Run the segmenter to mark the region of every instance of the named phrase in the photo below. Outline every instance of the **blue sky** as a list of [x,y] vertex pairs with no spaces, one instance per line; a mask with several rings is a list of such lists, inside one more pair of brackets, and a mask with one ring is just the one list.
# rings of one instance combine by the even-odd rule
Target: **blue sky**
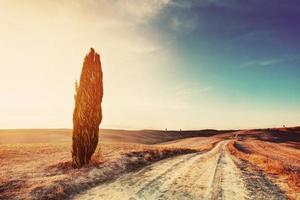
[[281,107],[299,112],[300,104],[300,37],[300,1],[238,1],[234,0],[222,1],[215,1],[174,1],[154,20],[153,25],[164,33],[176,50],[176,62],[181,73],[186,79],[207,84],[225,100],[235,104],[241,104],[257,106],[263,110],[266,107],[276,108]]
[[[271,93],[282,93],[284,97],[287,94],[295,94],[300,85],[299,73],[300,71],[299,63],[300,59],[300,28],[299,24],[300,18],[300,3],[296,1],[252,1],[225,1],[229,3],[217,3],[220,1],[210,1],[213,3],[201,3],[201,1],[196,1],[185,6],[171,6],[159,16],[158,23],[159,28],[167,34],[169,38],[175,37],[172,41],[178,52],[179,59],[186,65],[186,69],[191,78],[202,79],[208,75],[210,80],[215,74],[219,83],[234,87],[239,88],[246,92],[259,92],[259,86],[263,88],[269,89]],[[173,27],[171,21],[171,27],[165,26],[165,21],[177,19],[176,27]],[[203,73],[197,73],[200,68],[204,69]],[[202,63],[206,67],[201,67]]]
[[107,128],[141,129],[145,128],[162,129],[167,127],[171,129],[232,128],[247,128],[289,126],[299,125],[300,117],[300,2],[296,0],[192,0],[188,1],[168,0],[137,1],[133,0],[116,0],[112,1],[100,0],[75,0],[71,2],[66,0],[41,1],[29,0],[25,3],[20,0],[3,0],[0,10],[0,74],[5,74],[0,80],[1,97],[0,102],[0,128],[43,128],[72,127],[72,120],[74,85],[75,80],[79,78],[83,59],[90,47],[94,47],[100,54],[104,73],[104,81],[103,121],[100,127]]
[[[181,79],[188,82],[199,83],[199,94],[202,90],[201,86],[209,89],[209,96],[213,96],[224,102],[225,106],[232,107],[238,106],[242,110],[253,109],[264,114],[264,118],[268,118],[270,111],[278,110],[295,113],[300,111],[300,29],[300,1],[246,1],[230,0],[224,1],[212,0],[210,1],[172,1],[153,22],[153,26],[162,32],[164,38],[176,51],[173,68]],[[274,125],[270,121],[260,126],[267,126],[278,125],[279,120],[274,120]],[[281,117],[277,116],[284,123],[290,123]],[[294,121],[300,120],[298,115]],[[244,118],[247,119],[247,111]],[[197,89],[194,94],[197,96]]]

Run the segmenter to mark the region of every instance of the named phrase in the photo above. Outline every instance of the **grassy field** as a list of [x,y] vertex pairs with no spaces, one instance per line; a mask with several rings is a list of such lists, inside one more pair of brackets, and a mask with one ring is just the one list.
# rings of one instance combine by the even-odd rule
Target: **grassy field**
[[273,178],[274,182],[278,184],[282,190],[286,192],[291,199],[300,199],[300,135],[300,128],[283,128],[281,129],[273,129],[257,130],[241,131],[238,135],[236,140],[231,142],[228,147],[232,154],[241,159],[248,162],[254,167],[267,173]]
[[100,130],[100,143],[89,165],[78,170],[71,167],[71,139],[72,135],[70,129],[46,129],[0,130],[0,199],[63,199],[68,198],[80,191],[85,190],[96,185],[116,178],[122,174],[135,170],[159,160],[177,155],[201,151],[207,151],[214,147],[218,142],[227,139],[232,139],[228,146],[231,153],[240,160],[247,163],[252,167],[267,173],[278,186],[292,199],[297,199],[300,195],[300,187],[299,183],[300,175],[300,128],[284,128],[280,129],[259,129],[255,130],[227,131],[206,130],[198,131],[166,131],[144,130],[137,131],[115,130]]
[[72,169],[70,164],[71,156],[71,130],[66,129],[44,130],[0,130],[0,199],[64,199],[71,196],[75,193],[116,177],[121,174],[134,170],[158,160],[176,155],[198,151],[203,151],[211,149],[217,142],[232,135],[230,133],[211,130],[181,132],[171,131],[153,131],[149,130],[137,131],[111,130],[102,130],[100,136],[100,144],[90,164],[83,168],[78,170]]

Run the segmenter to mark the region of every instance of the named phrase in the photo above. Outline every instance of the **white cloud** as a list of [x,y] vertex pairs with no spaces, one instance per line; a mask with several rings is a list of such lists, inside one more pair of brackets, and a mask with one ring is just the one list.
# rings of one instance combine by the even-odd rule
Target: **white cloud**
[[257,60],[245,62],[246,63],[242,64],[242,67],[251,67],[255,66],[253,67],[258,66],[268,66],[276,64],[280,62],[282,62],[282,60],[280,59],[271,59],[267,60]]
[[267,66],[271,66],[276,65],[280,63],[285,62],[296,60],[298,60],[300,57],[299,55],[285,55],[280,57],[272,59],[256,60],[248,61],[242,64],[241,66],[242,68],[253,67],[260,66],[262,67]]
[[191,108],[194,106],[194,102],[195,100],[199,102],[200,101],[204,98],[204,99],[208,97],[210,92],[214,89],[213,86],[209,85],[207,85],[197,82],[188,82],[184,84],[182,84],[174,88],[173,89],[172,93],[174,93],[173,104],[176,105],[182,105],[179,107],[186,108]]
[[213,5],[223,7],[232,7],[234,6],[234,2],[229,0],[225,1],[221,0],[192,0],[186,1],[176,0],[172,0],[170,3],[170,5],[178,8],[184,8],[182,9],[190,8],[196,5],[197,6],[203,7],[207,7]]
[[[157,15],[169,2],[169,0],[160,0],[146,1],[124,0],[114,0],[110,1],[104,0],[90,0],[86,1],[78,0],[73,4],[77,7],[82,11],[85,16],[87,13],[90,17],[98,19],[106,20],[111,22],[115,21],[117,24],[120,20],[122,24],[134,25],[143,23],[147,23],[150,19]],[[66,4],[69,4],[69,1],[65,1]]]

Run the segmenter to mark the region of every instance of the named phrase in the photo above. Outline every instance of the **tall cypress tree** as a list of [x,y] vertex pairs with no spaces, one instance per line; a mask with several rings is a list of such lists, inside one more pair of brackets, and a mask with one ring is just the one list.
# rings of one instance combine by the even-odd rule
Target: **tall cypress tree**
[[99,131],[99,126],[102,120],[102,111],[101,104],[103,96],[103,76],[99,54],[96,53],[92,47],[89,53],[85,57],[81,74],[79,85],[76,82],[75,106],[73,116],[73,131],[72,158],[72,164],[74,168],[79,168],[86,164],[90,161],[91,157],[95,151],[98,143]]

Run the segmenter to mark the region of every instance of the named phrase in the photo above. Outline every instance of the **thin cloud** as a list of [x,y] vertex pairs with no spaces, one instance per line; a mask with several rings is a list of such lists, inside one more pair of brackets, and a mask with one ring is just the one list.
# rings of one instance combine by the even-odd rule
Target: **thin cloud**
[[235,5],[233,1],[227,1],[227,2],[220,0],[196,0],[186,1],[174,0],[169,2],[169,5],[172,6],[179,8],[190,8],[194,6],[205,7],[211,6],[211,5],[215,6],[224,7],[233,7]]
[[146,23],[152,18],[156,16],[169,2],[169,0],[140,1],[128,0],[107,1],[105,0],[91,0],[87,1],[77,0],[76,6],[81,9],[84,14],[88,13],[92,17],[104,19],[109,21],[114,20],[118,21],[119,19],[122,23],[127,22],[128,25],[135,25],[139,24]]
[[251,31],[240,35],[234,38],[232,41],[250,40],[258,40],[256,39],[263,37],[261,36],[268,38],[269,38],[271,34],[272,35],[278,32],[279,31],[271,30],[253,30],[255,31]]
[[176,88],[175,91],[176,96],[181,97],[186,97],[188,98],[197,95],[209,92],[214,89],[213,88],[211,85],[206,85],[206,86],[200,83],[194,82],[191,83],[189,83],[182,85],[181,86],[181,87]]
[[260,60],[256,60],[248,61],[242,64],[241,66],[242,68],[253,67],[257,67],[257,66],[261,67],[268,66],[272,66],[285,62],[294,61],[300,59],[300,55],[288,55],[277,58],[271,59]]

